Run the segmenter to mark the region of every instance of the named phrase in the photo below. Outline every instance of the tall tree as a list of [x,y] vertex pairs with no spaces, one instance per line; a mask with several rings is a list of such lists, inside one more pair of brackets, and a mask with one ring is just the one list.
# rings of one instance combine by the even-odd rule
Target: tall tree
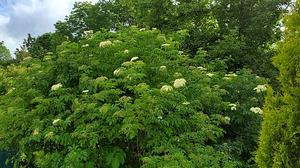
[[115,3],[111,1],[100,1],[99,3],[93,4],[89,2],[76,2],[70,15],[66,17],[65,21],[58,21],[55,25],[57,32],[67,36],[74,40],[78,40],[85,35],[85,31],[93,30],[94,31],[98,31],[101,29],[111,29],[116,28],[121,21],[124,16],[127,16],[122,7]]
[[265,0],[216,0],[215,3],[214,12],[220,28],[220,37],[215,43],[210,46],[212,50],[211,54],[212,58],[223,58],[228,60],[229,69],[234,70],[239,69],[243,67],[247,67],[252,69],[260,75],[269,77],[275,73],[268,70],[269,68],[273,69],[270,60],[274,53],[269,46],[273,43],[277,41],[279,36],[275,34],[278,32],[278,27],[276,28],[281,15],[286,11],[286,7],[290,4],[290,0],[271,0],[273,1]]
[[42,58],[49,52],[56,52],[56,47],[60,45],[63,42],[68,40],[69,39],[65,36],[59,33],[55,32],[56,33],[46,33],[42,35],[37,37],[33,37],[29,34],[28,33],[27,39],[24,40],[22,45],[21,47],[17,49],[16,54],[15,52],[17,60],[21,60],[25,57],[31,56],[32,57],[38,58]]
[[285,18],[285,23],[286,29],[284,39],[279,45],[279,54],[274,59],[274,63],[280,71],[281,93],[275,93],[269,91],[264,110],[264,119],[260,139],[260,143],[256,158],[258,165],[262,168],[270,168],[268,167],[279,168],[283,167],[292,168],[300,167],[300,99],[300,71],[299,67],[300,59],[300,50],[299,46],[300,42],[300,10],[300,1],[297,1],[294,11]]

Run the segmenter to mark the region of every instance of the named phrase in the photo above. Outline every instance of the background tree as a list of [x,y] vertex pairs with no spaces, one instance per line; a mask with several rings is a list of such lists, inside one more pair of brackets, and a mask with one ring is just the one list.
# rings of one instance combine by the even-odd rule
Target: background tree
[[16,50],[16,54],[15,52],[16,58],[17,60],[21,60],[25,58],[26,57],[33,57],[42,59],[48,52],[53,53],[57,52],[56,51],[56,47],[63,43],[63,42],[68,40],[68,37],[56,32],[52,33],[46,33],[42,35],[35,38],[28,34],[27,39],[24,40],[22,46]]
[[270,46],[277,41],[280,36],[277,25],[280,15],[285,12],[290,0],[277,0],[273,1],[265,0],[261,1],[257,0],[236,0],[232,1],[226,0],[207,0],[203,1],[193,0],[179,0],[175,1],[169,0],[152,1],[148,0],[139,1],[135,0],[118,0],[114,1],[100,1],[94,5],[89,3],[76,3],[70,15],[63,21],[56,23],[57,31],[75,40],[83,36],[85,31],[92,30],[96,31],[102,28],[109,30],[116,30],[129,25],[136,25],[141,28],[145,27],[156,28],[167,34],[182,29],[188,30],[189,34],[185,41],[181,44],[181,48],[189,53],[192,58],[195,55],[200,47],[209,52],[210,60],[219,59],[226,60],[228,67],[228,71],[235,71],[244,67],[250,68],[259,75],[275,79],[276,74],[276,70],[272,65],[270,60],[274,53]]
[[265,0],[216,0],[215,13],[220,29],[220,38],[213,45],[209,46],[212,50],[210,55],[214,58],[222,58],[226,59],[230,70],[235,70],[244,67],[250,68],[259,75],[272,78],[276,75],[276,70],[271,63],[271,59],[275,52],[269,46],[278,40],[279,40],[280,36],[278,29],[278,21],[280,17],[285,11],[290,2],[289,0],[277,0],[273,1]]
[[11,56],[10,52],[6,47],[4,44],[3,40],[1,43],[0,41],[0,61],[6,61],[11,60]]
[[94,5],[89,2],[76,2],[70,15],[66,17],[65,21],[60,21],[55,24],[56,30],[60,34],[68,36],[71,40],[78,40],[87,33],[85,31],[98,31],[102,29],[110,30],[112,29],[116,29],[120,24],[124,24],[124,22],[130,19],[125,17],[128,15],[124,8],[125,7],[120,6],[117,2],[111,1],[100,1]]
[[281,91],[277,93],[270,90],[266,99],[264,111],[264,120],[261,133],[259,147],[256,158],[259,167],[263,168],[272,167],[276,168],[285,167],[289,168],[300,167],[300,112],[299,103],[300,101],[299,96],[300,94],[299,81],[300,69],[299,71],[300,53],[299,47],[300,41],[300,37],[299,33],[300,29],[300,11],[299,13],[300,3],[298,0],[292,13],[286,16],[284,24],[286,28],[285,35],[282,42],[280,42],[278,47],[279,53],[274,59],[274,63],[280,71],[280,75],[279,79],[281,84]]

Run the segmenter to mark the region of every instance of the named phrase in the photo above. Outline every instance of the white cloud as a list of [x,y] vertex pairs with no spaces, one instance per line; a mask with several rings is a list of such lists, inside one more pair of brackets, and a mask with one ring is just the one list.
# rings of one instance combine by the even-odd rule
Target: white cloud
[[10,18],[5,16],[0,15],[0,26],[3,25],[7,24],[10,20]]
[[54,30],[54,23],[65,18],[65,16],[69,14],[73,6],[74,2],[79,1],[90,1],[94,3],[99,1],[97,0],[14,0],[7,4],[0,12],[0,41],[4,41],[8,48],[13,52],[14,52],[16,48],[20,46],[24,38],[26,38],[28,33],[32,34],[34,36],[40,35],[44,33],[49,32]]

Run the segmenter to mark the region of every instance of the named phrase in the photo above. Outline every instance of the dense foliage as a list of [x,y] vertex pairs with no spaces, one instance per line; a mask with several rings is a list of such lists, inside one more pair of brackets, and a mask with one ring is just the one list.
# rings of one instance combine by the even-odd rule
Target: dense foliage
[[[7,151],[7,155],[11,155],[7,162],[13,163],[15,167],[100,167],[116,168],[121,167],[136,167],[153,168],[157,167],[218,168],[297,167],[299,163],[299,144],[298,85],[297,38],[299,15],[297,10],[286,19],[287,29],[284,40],[279,44],[279,55],[273,59],[281,74],[282,90],[278,91],[277,72],[270,59],[276,54],[275,43],[281,39],[281,26],[280,17],[289,6],[290,0],[114,0],[95,3],[84,2],[76,3],[70,15],[55,24],[56,30],[34,38],[29,34],[20,49],[15,52],[16,60],[0,58],[0,151]],[[261,115],[265,118],[260,138],[260,146],[257,152],[259,135],[262,119]],[[274,86],[274,93],[270,87],[265,105],[264,98],[269,85]],[[9,52],[1,42],[0,54]]]
[[299,7],[300,4],[298,0],[294,11],[285,18],[286,32],[283,40],[279,45],[279,54],[274,58],[274,62],[280,71],[281,92],[277,93],[271,90],[270,90],[266,99],[264,120],[260,138],[260,145],[256,159],[259,166],[263,168],[271,167],[278,168],[285,167],[289,168],[300,167],[300,128],[299,97],[300,93],[299,86],[299,45],[300,41],[299,38],[300,24],[299,26],[300,18]]
[[250,152],[254,150],[256,145],[257,132],[260,122],[260,116],[259,111],[250,111],[251,107],[261,106],[263,95],[262,90],[253,89],[258,85],[266,82],[245,69],[237,73],[226,74],[223,62],[205,62],[206,54],[201,49],[193,60],[178,49],[179,41],[186,34],[181,31],[168,37],[162,34],[157,30],[130,28],[117,33],[103,32],[88,35],[77,43],[69,41],[64,43],[57,48],[57,54],[49,53],[42,59],[27,57],[17,65],[12,64],[1,70],[1,82],[2,90],[1,95],[0,116],[1,148],[17,152],[14,159],[16,165],[27,167],[35,166],[40,167],[109,167],[173,167],[243,167],[254,162],[244,162],[252,157]]

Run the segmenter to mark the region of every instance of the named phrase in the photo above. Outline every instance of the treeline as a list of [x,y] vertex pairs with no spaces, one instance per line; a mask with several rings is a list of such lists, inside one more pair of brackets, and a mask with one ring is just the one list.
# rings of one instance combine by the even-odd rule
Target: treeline
[[[130,26],[135,25],[141,28],[156,28],[167,34],[181,30],[185,30],[189,33],[179,48],[188,53],[191,57],[195,55],[200,48],[208,52],[210,61],[218,59],[225,61],[229,71],[235,71],[245,67],[253,70],[256,74],[270,78],[274,78],[277,74],[270,60],[274,55],[274,51],[271,46],[279,40],[282,35],[280,29],[282,26],[281,18],[282,14],[286,12],[289,6],[290,0],[274,0],[270,1],[250,0],[206,0],[202,1],[196,0],[145,0],[141,1],[135,0],[116,0],[112,1],[101,1],[95,4],[86,3],[75,3],[73,10],[70,15],[63,21],[55,23],[56,33],[47,33],[39,37],[34,38],[29,35],[21,50],[25,48],[35,57],[42,57],[48,52],[53,52],[57,46],[67,39],[74,41],[78,41],[84,36],[86,31],[93,31],[108,30],[117,31]],[[17,57],[22,57],[18,52],[17,51]]]

